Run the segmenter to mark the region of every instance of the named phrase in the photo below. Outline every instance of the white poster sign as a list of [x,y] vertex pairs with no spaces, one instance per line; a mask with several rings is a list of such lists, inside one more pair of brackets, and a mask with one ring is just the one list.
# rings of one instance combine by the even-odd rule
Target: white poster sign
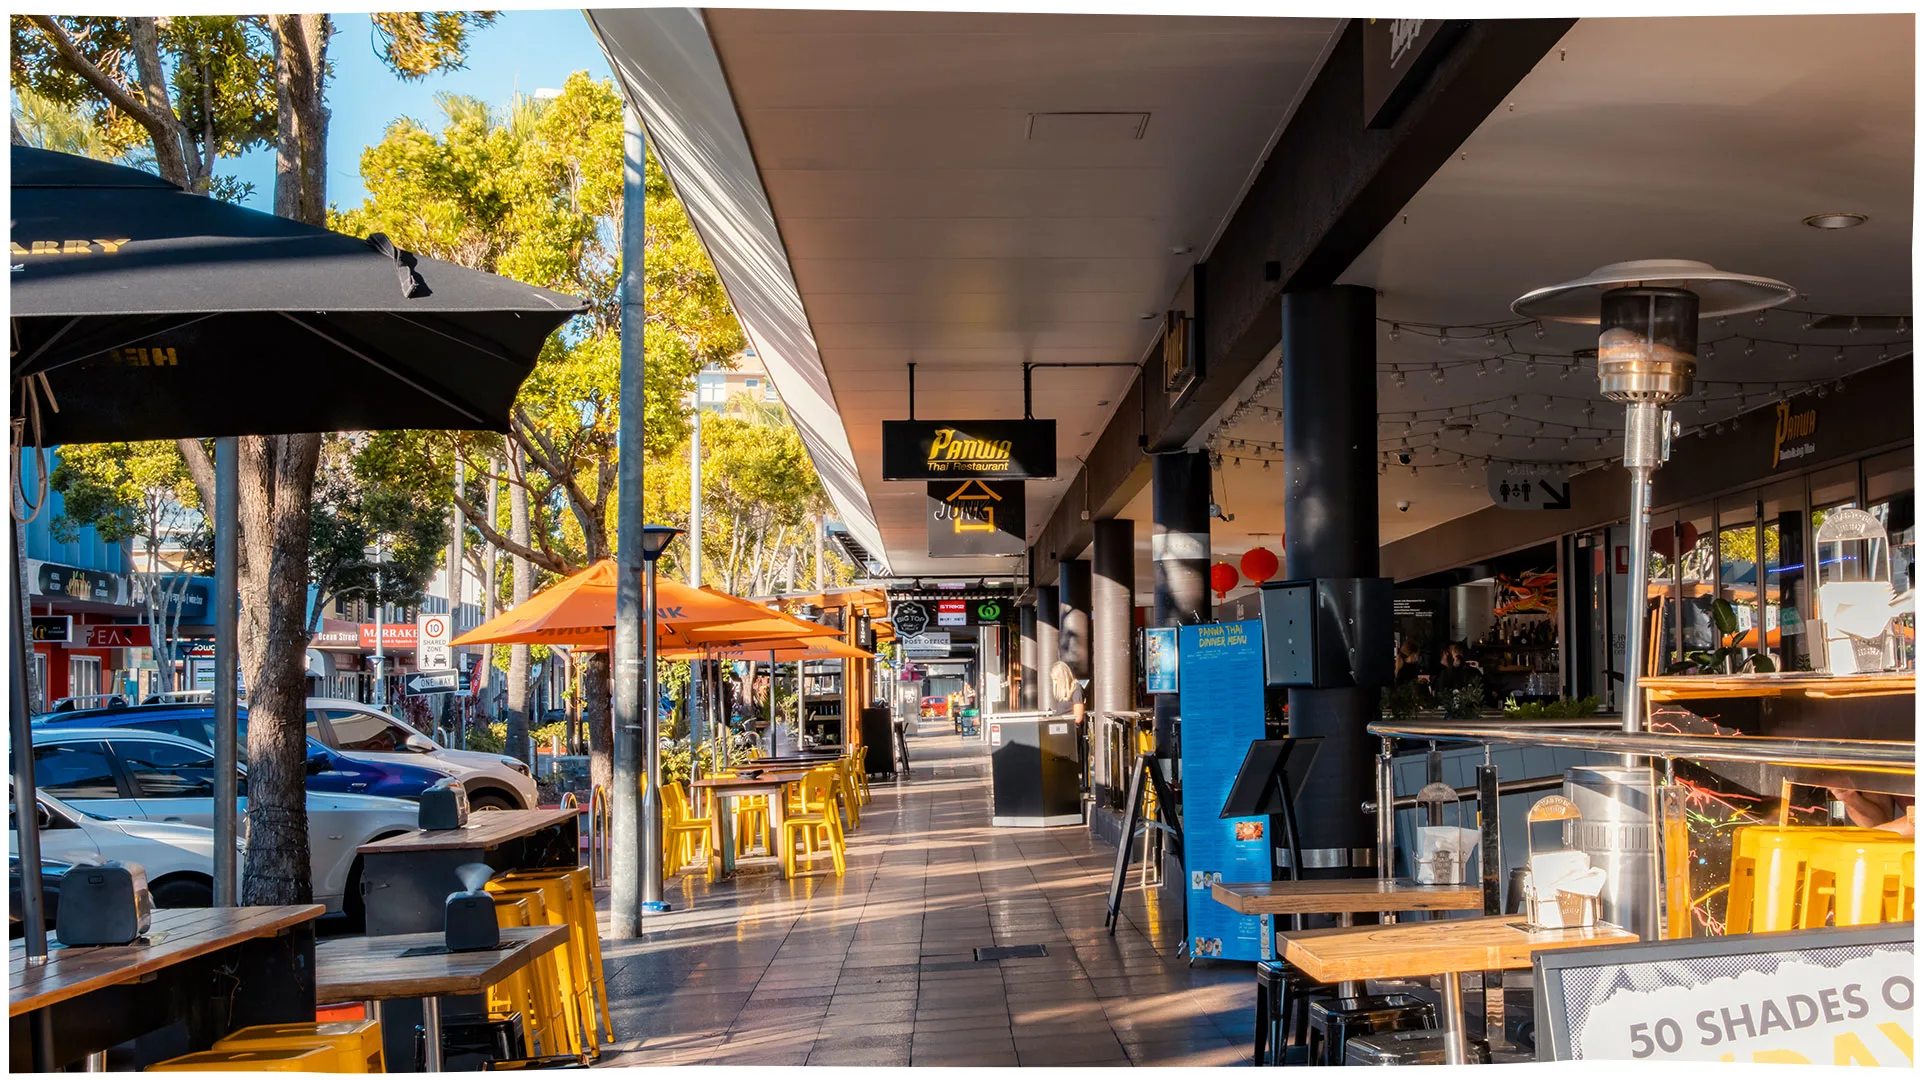
[[422,671],[448,669],[452,667],[449,643],[451,639],[451,616],[443,614],[422,615],[418,621],[418,634],[416,650],[416,667]]

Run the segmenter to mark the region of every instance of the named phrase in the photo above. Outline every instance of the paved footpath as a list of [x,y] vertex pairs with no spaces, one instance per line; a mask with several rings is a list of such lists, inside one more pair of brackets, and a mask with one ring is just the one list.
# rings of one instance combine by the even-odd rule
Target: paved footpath
[[[605,942],[605,964],[617,1045],[603,1065],[1244,1065],[1251,1058],[1253,986],[1249,964],[1189,964],[1175,954],[1181,931],[1138,887],[1128,891],[1121,928],[1110,938],[1103,926],[1113,853],[1079,828],[991,829],[986,748],[935,720],[912,738],[913,778],[873,785],[873,796],[849,842],[847,874],[837,879],[827,858],[792,883],[758,869],[711,886],[697,873],[681,873],[668,886],[673,912],[650,918],[639,942]],[[976,962],[974,947],[1044,944],[1046,957]]]

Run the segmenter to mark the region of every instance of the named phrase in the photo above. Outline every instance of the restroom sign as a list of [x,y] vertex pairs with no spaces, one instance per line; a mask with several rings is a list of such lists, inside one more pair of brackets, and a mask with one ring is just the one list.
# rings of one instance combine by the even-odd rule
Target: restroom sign
[[956,481],[929,481],[928,486],[927,512],[928,554],[933,557],[1016,555],[1024,554],[1026,525],[1024,483],[1020,481],[1001,481],[972,478]]

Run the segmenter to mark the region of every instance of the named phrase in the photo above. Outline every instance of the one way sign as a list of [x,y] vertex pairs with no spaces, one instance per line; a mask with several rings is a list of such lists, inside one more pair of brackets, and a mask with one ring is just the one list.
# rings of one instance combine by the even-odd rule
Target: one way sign
[[408,695],[418,695],[453,692],[460,688],[460,674],[456,671],[451,669],[414,672],[405,677],[405,690]]
[[1552,467],[1497,462],[1489,464],[1487,475],[1488,493],[1497,507],[1513,510],[1567,510],[1571,508],[1569,482],[1565,473]]

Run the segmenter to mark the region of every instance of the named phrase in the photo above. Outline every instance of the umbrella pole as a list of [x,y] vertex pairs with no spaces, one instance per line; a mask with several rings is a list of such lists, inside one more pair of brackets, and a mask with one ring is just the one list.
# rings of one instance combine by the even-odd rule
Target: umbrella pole
[[237,907],[240,899],[237,856],[238,818],[237,651],[238,637],[237,550],[238,530],[238,439],[228,436],[215,441],[215,562],[214,783],[214,906]]
[[644,187],[645,133],[631,104],[625,110],[625,140],[620,353],[621,400],[630,406],[620,411],[618,444],[629,451],[619,454],[617,482],[623,497],[619,499],[617,527],[616,615],[610,668],[613,681],[613,773],[611,859],[611,936],[631,940],[642,935],[643,867],[652,863],[645,855],[641,784],[645,732],[641,678],[641,606],[648,600],[643,593],[643,453],[643,409],[635,406],[645,401],[643,333],[645,196]]
[[[11,689],[9,694],[12,776],[18,817],[23,826],[17,830],[21,883],[21,917],[27,963],[31,966],[47,962],[47,941],[45,928],[34,760],[31,750],[31,729],[26,697],[28,690],[27,644],[31,624],[21,620],[24,597],[16,593],[14,645],[10,653]],[[21,589],[21,545],[24,531],[17,520],[10,521],[8,530],[9,568],[13,590]],[[23,827],[28,820],[36,823],[33,828]],[[33,809],[33,818],[26,817],[29,806]]]
[[642,908],[649,911],[664,911],[663,892],[663,842],[661,780],[659,756],[659,710],[657,666],[657,560],[649,559],[645,565],[646,590],[643,617],[645,719],[643,753],[646,785],[642,801],[642,831],[643,847]]

